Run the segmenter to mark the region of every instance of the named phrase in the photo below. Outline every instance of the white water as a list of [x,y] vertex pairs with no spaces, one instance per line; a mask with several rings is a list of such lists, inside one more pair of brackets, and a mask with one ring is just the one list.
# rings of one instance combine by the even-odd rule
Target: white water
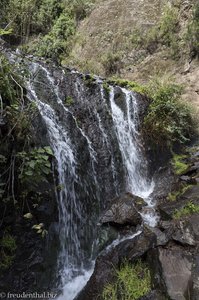
[[63,294],[56,299],[58,300],[73,300],[75,297],[83,288],[86,284],[90,278],[94,270],[94,262],[93,262],[92,266],[87,272],[86,270],[82,270],[82,274],[75,277],[64,286],[62,293]]
[[148,209],[141,214],[144,221],[151,226],[155,226],[157,222],[156,214],[154,208],[154,204],[150,196],[153,191],[154,187],[154,181],[148,181],[146,172],[147,170],[147,166],[142,154],[139,144],[140,143],[139,139],[138,124],[139,126],[138,117],[138,109],[137,100],[133,93],[125,89],[121,89],[123,93],[126,108],[126,112],[122,111],[122,110],[115,102],[115,96],[114,87],[112,87],[110,93],[110,100],[112,112],[112,116],[115,127],[119,145],[122,156],[123,162],[126,171],[127,185],[127,189],[132,193],[143,198],[150,208],[150,214]]
[[[30,97],[36,102],[41,115],[46,124],[50,142],[53,151],[57,162],[58,179],[60,188],[58,192],[59,210],[60,245],[61,247],[58,262],[58,272],[62,279],[63,295],[58,298],[60,300],[73,300],[74,298],[84,286],[92,274],[94,265],[90,259],[91,266],[89,270],[84,267],[81,263],[84,259],[78,234],[79,229],[77,219],[81,224],[83,206],[77,200],[75,188],[75,184],[81,180],[76,173],[77,162],[75,148],[72,144],[67,131],[60,123],[59,117],[50,105],[42,102],[38,97],[34,85],[29,84]],[[126,111],[124,111],[116,104],[114,99],[115,93],[114,88],[111,88],[109,100],[110,101],[112,118],[126,174],[126,184],[127,190],[145,199],[149,209],[142,213],[143,221],[152,226],[156,225],[157,218],[154,209],[154,204],[150,196],[153,190],[153,182],[147,180],[146,168],[142,153],[139,144],[139,136],[138,127],[139,123],[138,116],[138,107],[136,97],[130,92],[121,88],[123,94],[126,107]],[[77,128],[80,132],[82,136],[86,139],[92,167],[92,174],[96,185],[98,185],[98,176],[101,175],[96,173],[95,166],[97,162],[97,154],[90,140],[84,131],[79,125],[75,117],[64,105],[59,95],[59,89],[53,78],[46,68],[35,64],[33,68],[41,68],[46,74],[49,84],[56,96],[57,102],[63,109],[66,113],[71,115],[75,122]],[[99,114],[96,110],[95,112],[104,145],[110,151],[111,147],[108,132],[106,132]],[[132,239],[141,233],[140,231],[131,236],[125,237],[115,240],[112,244],[107,247],[107,251],[114,247],[125,240]],[[81,98],[83,90],[82,84],[77,79],[76,88],[77,97]],[[104,94],[103,87],[100,85],[101,97],[102,104],[109,110]],[[111,156],[112,177],[116,178],[115,166],[113,157]]]

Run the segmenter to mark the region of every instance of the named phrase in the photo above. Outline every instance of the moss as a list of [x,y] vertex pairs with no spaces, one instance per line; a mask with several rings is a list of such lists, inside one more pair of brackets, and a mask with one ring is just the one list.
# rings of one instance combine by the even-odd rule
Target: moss
[[185,163],[184,160],[185,159],[187,158],[187,155],[176,155],[176,153],[173,157],[172,162],[172,164],[175,174],[180,175],[181,175],[187,171],[189,167],[189,164]]
[[107,82],[113,85],[117,85],[121,87],[126,88],[135,92],[143,94],[147,94],[147,90],[146,86],[140,84],[136,82],[123,79],[116,78],[112,78],[107,81]]
[[71,96],[67,96],[67,98],[65,100],[65,105],[69,107],[70,106],[74,104],[74,101],[72,97]]
[[181,219],[183,217],[190,215],[194,213],[199,213],[199,205],[192,203],[194,202],[189,201],[182,209],[178,210],[177,209],[173,215],[173,218],[176,219]]
[[3,236],[3,237],[0,242],[0,248],[1,248],[0,252],[1,256],[0,265],[0,270],[3,270],[1,271],[8,269],[13,263],[14,257],[15,259],[15,254],[17,247],[15,238],[11,235],[7,233]]
[[0,270],[4,271],[5,270],[6,270],[12,266],[14,258],[15,258],[15,255],[8,255],[4,253],[6,252],[2,251],[1,252],[1,257],[0,266]]
[[178,197],[182,196],[187,190],[193,186],[194,185],[186,185],[181,188],[181,189],[171,193],[169,193],[167,199],[170,201],[176,201]]
[[102,297],[103,297],[103,300],[118,300],[122,299],[129,300],[135,300],[147,294],[151,289],[151,279],[149,270],[146,264],[140,260],[139,261],[132,266],[132,265],[127,262],[124,262],[120,269],[116,271],[116,280],[115,284],[108,284],[104,289]]
[[87,85],[89,87],[94,86],[92,85],[96,84],[96,81],[94,75],[90,74],[88,75],[84,75],[83,78],[85,85]]
[[104,90],[108,93],[110,92],[110,88],[108,83],[106,82],[104,82],[103,85]]
[[4,247],[2,248],[6,249],[11,252],[14,252],[16,249],[17,248],[15,238],[9,234],[6,234],[2,239],[0,243],[1,247]]

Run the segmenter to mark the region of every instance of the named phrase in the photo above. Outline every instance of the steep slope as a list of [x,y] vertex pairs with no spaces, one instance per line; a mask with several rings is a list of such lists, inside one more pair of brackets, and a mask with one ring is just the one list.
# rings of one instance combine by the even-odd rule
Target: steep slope
[[198,76],[198,69],[199,65],[197,60],[192,58],[192,54],[190,51],[190,41],[188,35],[188,27],[191,21],[194,6],[197,1],[191,0],[184,1],[152,0],[141,1],[129,0],[125,1],[108,0],[98,2],[90,16],[81,23],[74,40],[74,45],[70,57],[63,62],[82,70],[108,76],[113,75],[143,83],[147,82],[154,75],[162,76],[166,74],[173,77],[176,82],[184,86],[184,92],[183,97],[186,101],[194,104],[198,110],[199,104],[199,94],[198,96],[199,85],[197,80]]

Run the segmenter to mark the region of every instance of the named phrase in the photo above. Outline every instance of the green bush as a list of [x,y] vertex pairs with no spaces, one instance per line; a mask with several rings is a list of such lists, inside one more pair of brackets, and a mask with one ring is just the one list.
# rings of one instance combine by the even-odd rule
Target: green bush
[[13,263],[15,256],[15,254],[17,247],[15,238],[11,235],[7,233],[5,233],[3,237],[0,241],[0,252],[1,256],[0,261],[0,270],[5,270],[9,268]]
[[181,101],[180,98],[182,91],[182,87],[173,83],[169,80],[155,78],[146,88],[146,94],[151,98],[151,102],[149,106],[147,114],[144,119],[143,129],[147,136],[155,142],[155,143],[165,145],[172,146],[175,142],[180,143],[185,143],[189,141],[194,132],[193,120],[190,107],[186,104]]
[[199,58],[199,3],[197,3],[195,7],[195,8],[192,21],[188,27],[187,38],[190,44],[191,52],[192,50],[193,54],[198,56]]
[[113,284],[108,284],[104,289],[102,297],[103,297],[103,300],[136,300],[145,295],[150,291],[151,287],[151,279],[149,270],[146,264],[141,261],[136,262],[133,266],[126,262],[123,264],[119,270],[116,270],[116,282]]
[[33,187],[38,185],[38,183],[47,181],[46,178],[51,172],[51,167],[50,158],[53,154],[51,148],[47,146],[43,148],[37,148],[32,150],[28,152],[22,151],[24,152],[19,152],[18,151],[17,156],[22,162],[19,169],[20,173],[19,176],[20,181],[21,179],[22,184],[26,184],[29,189]]
[[187,171],[189,167],[189,164],[188,164],[183,160],[186,159],[187,155],[176,155],[176,153],[173,157],[172,161],[172,165],[175,172],[175,174],[180,175]]
[[178,22],[179,24],[179,18],[178,11],[174,6],[166,5],[164,9],[163,14],[158,23],[150,29],[143,35],[140,31],[140,35],[142,38],[136,40],[138,46],[142,47],[147,48],[150,53],[152,53],[157,49],[159,45],[163,45],[167,46],[170,50],[170,53],[173,58],[178,58],[180,50],[180,43],[178,35],[179,27]]
[[120,73],[120,71],[122,67],[122,60],[121,53],[114,53],[110,51],[105,55],[102,58],[102,64],[104,68],[105,72],[107,76],[109,75],[116,74]]
[[42,38],[40,42],[40,46],[35,45],[36,48],[35,51],[37,55],[42,56],[49,58],[58,59],[60,55],[64,53],[67,54],[69,49],[69,40],[71,36],[75,33],[75,22],[73,18],[65,13],[64,13],[60,15],[60,16],[56,21],[49,34],[46,35]]

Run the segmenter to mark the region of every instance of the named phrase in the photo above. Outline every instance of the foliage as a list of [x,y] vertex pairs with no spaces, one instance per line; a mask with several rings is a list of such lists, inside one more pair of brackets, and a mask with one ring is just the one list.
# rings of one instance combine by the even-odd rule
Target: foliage
[[74,19],[73,19],[68,15],[62,14],[57,20],[51,30],[49,34],[46,35],[41,39],[39,48],[36,52],[37,55],[42,56],[49,58],[57,59],[63,52],[67,53],[69,49],[69,45],[68,41],[71,36],[75,33],[75,24]]
[[15,253],[17,248],[15,239],[13,236],[6,232],[0,241],[0,251],[1,255],[0,266],[0,270],[5,270],[9,268],[12,264],[15,257]]
[[102,64],[104,68],[106,75],[110,75],[120,73],[120,71],[122,67],[122,58],[121,53],[114,53],[110,51],[102,57]]
[[187,216],[194,213],[199,213],[199,205],[197,204],[192,203],[194,202],[189,201],[182,209],[178,210],[177,209],[173,216],[174,219],[179,219],[185,216]]
[[130,81],[125,79],[121,79],[115,78],[114,77],[107,81],[107,82],[111,84],[116,85],[129,89],[138,93],[146,94],[147,92],[147,88],[145,86],[133,81]]
[[168,194],[168,197],[167,197],[169,201],[176,201],[178,198],[179,197],[185,193],[188,189],[192,187],[192,185],[188,184],[190,185],[186,185],[181,188],[178,190],[174,192]]
[[36,187],[38,183],[46,181],[46,176],[50,174],[51,170],[51,164],[49,160],[52,155],[53,155],[52,151],[50,147],[46,146],[46,147],[34,149],[28,152],[23,151],[18,153],[17,156],[22,160],[22,164],[20,166],[19,170],[20,174],[19,175],[19,180],[20,178],[22,184],[26,184],[29,188],[36,185]]
[[94,0],[48,0],[8,0],[1,13],[2,15],[3,24],[0,21],[0,25],[6,25],[8,31],[0,31],[0,35],[6,33],[6,34],[12,32],[15,37],[24,45],[23,50],[36,53],[37,55],[55,59],[58,61],[61,54],[67,55],[69,51],[72,39],[79,21],[86,17],[91,11]]
[[162,16],[157,24],[153,26],[147,31],[143,34],[140,28],[134,29],[131,35],[131,41],[135,49],[136,48],[143,48],[147,49],[152,54],[158,47],[158,45],[164,45],[170,48],[171,54],[174,58],[178,58],[180,48],[180,43],[178,35],[179,27],[179,19],[178,10],[173,5],[169,4],[165,6]]
[[173,83],[166,78],[166,82],[164,79],[155,78],[154,80],[150,82],[146,88],[147,95],[151,98],[151,102],[149,106],[147,114],[144,119],[144,124],[143,129],[149,138],[155,141],[160,144],[165,144],[165,143],[169,146],[176,142],[181,143],[186,143],[190,138],[193,133],[193,120],[190,107],[186,104],[180,101],[180,98],[182,90],[180,86]]
[[189,25],[187,35],[187,40],[189,41],[191,50],[193,53],[193,54],[198,56],[199,58],[199,3],[196,3],[194,12],[193,14],[193,18]]
[[33,225],[32,229],[36,230],[39,235],[40,233],[43,239],[48,233],[46,229],[44,228],[44,224],[42,223],[34,225]]
[[132,266],[126,262],[122,265],[120,269],[116,271],[116,276],[117,278],[115,284],[108,284],[104,289],[102,296],[104,300],[134,300],[138,299],[146,294],[150,291],[151,287],[151,281],[149,269],[147,268],[146,264],[140,260]]
[[8,35],[12,33],[12,29],[7,29],[9,30],[3,29],[0,28],[0,36],[7,35]]
[[187,156],[185,155],[176,155],[176,153],[173,157],[172,161],[172,165],[174,169],[174,172],[178,175],[180,175],[186,172],[189,166],[188,164],[184,162],[184,158],[185,160]]
[[70,96],[68,96],[65,100],[65,104],[66,106],[70,106],[74,104],[74,99]]

